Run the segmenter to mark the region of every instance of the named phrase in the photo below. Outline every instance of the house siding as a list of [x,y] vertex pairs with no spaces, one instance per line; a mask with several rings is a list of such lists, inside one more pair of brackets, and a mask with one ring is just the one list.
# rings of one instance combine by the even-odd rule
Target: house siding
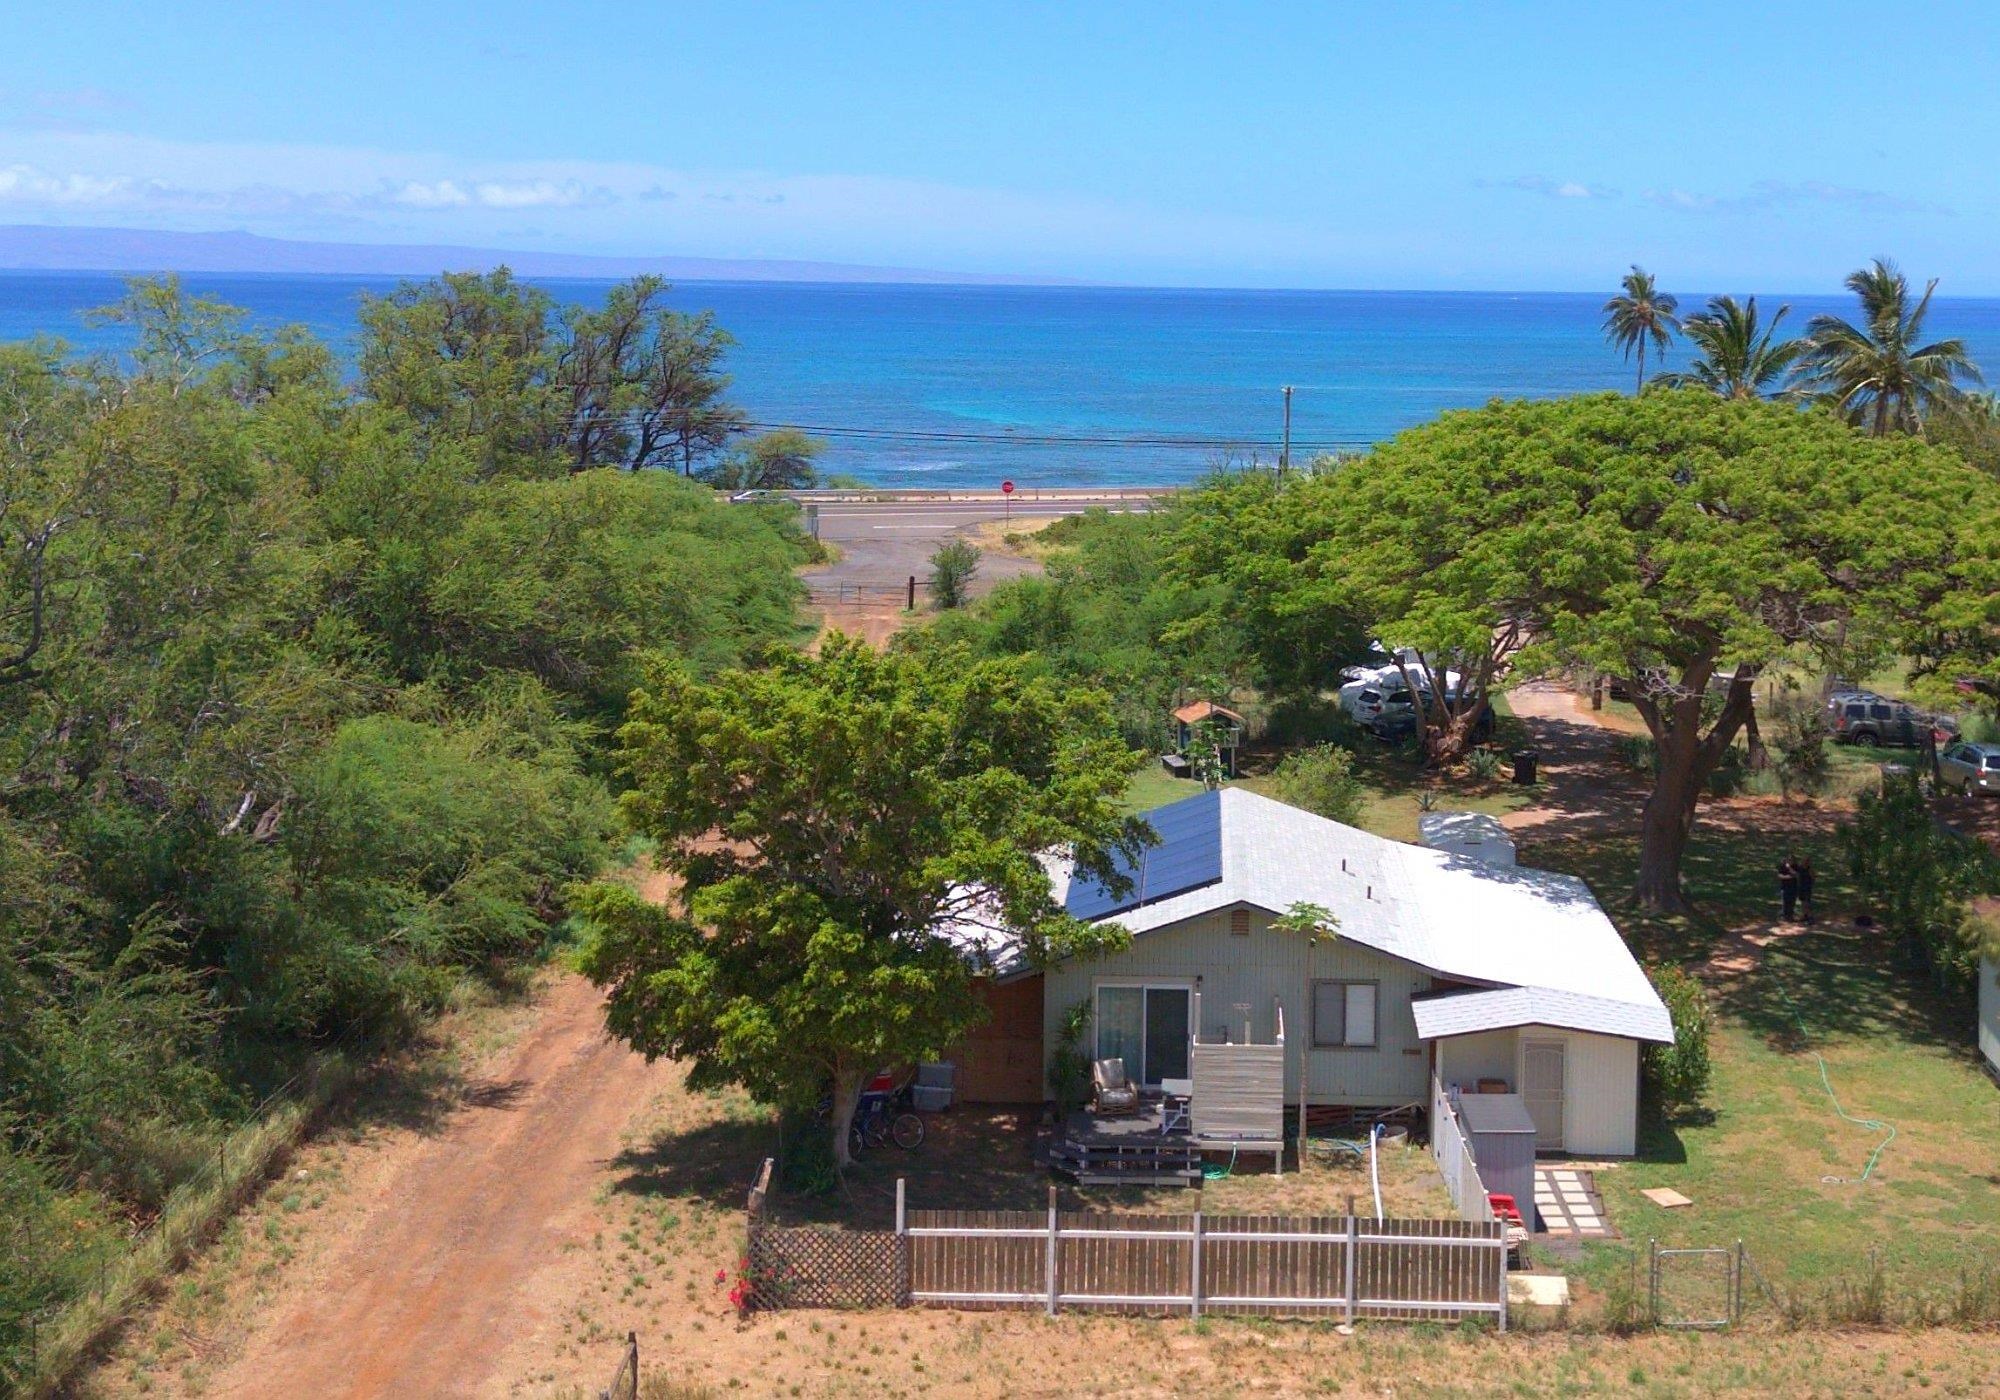
[[1512,1091],[1520,1092],[1524,1076],[1522,1048],[1525,1041],[1561,1041],[1564,1047],[1563,1153],[1581,1157],[1625,1157],[1635,1155],[1638,1093],[1638,1041],[1539,1025],[1446,1038],[1437,1043],[1440,1082],[1460,1084],[1468,1093],[1479,1077],[1506,1079]]
[[1512,1033],[1517,1039],[1515,1086],[1521,1084],[1523,1071],[1518,1046],[1527,1040],[1564,1042],[1564,1116],[1562,1152],[1575,1157],[1627,1157],[1635,1154],[1638,1087],[1638,1041],[1572,1030],[1533,1026]]
[[[1266,1043],[1274,1036],[1274,1002],[1283,1004],[1287,1035],[1285,1102],[1297,1103],[1301,1060],[1307,1064],[1308,1099],[1314,1103],[1391,1104],[1425,1099],[1428,1085],[1428,1049],[1418,1040],[1409,996],[1430,986],[1429,973],[1373,949],[1338,940],[1310,946],[1301,935],[1272,929],[1270,914],[1251,907],[1248,934],[1231,934],[1227,907],[1135,936],[1127,950],[1098,959],[1066,963],[1045,973],[1044,1064],[1053,1052],[1055,1032],[1069,1006],[1091,997],[1098,982],[1138,978],[1199,985],[1201,1037],[1242,1040],[1242,1017],[1235,1005],[1248,1004],[1253,1040]],[[1311,1049],[1310,983],[1315,980],[1375,981],[1379,986],[1375,1049]]]
[[1980,963],[1978,996],[1979,1048],[1988,1063],[1996,1073],[2000,1073],[2000,961],[1984,959]]

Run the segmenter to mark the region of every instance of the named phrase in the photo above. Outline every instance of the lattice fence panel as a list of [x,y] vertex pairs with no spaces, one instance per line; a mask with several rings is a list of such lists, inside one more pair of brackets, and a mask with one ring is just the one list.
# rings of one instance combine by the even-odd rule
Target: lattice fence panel
[[901,1243],[893,1231],[851,1231],[758,1224],[750,1231],[749,1252],[752,1306],[769,1310],[806,1307],[865,1308],[901,1306],[908,1291]]

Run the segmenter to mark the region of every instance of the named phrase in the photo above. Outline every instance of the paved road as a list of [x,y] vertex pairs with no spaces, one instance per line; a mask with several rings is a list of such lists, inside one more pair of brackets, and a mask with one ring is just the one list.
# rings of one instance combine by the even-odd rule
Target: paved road
[[[846,588],[877,592],[905,584],[910,575],[922,578],[929,573],[928,558],[947,537],[970,531],[987,522],[1043,520],[1100,507],[1113,510],[1144,509],[1147,502],[1137,497],[1067,495],[1007,505],[1000,501],[930,500],[843,501],[817,503],[820,539],[839,548],[842,558],[835,563],[806,571],[803,576],[816,595]],[[981,566],[979,582],[983,587],[1039,569],[1031,560],[991,553]]]

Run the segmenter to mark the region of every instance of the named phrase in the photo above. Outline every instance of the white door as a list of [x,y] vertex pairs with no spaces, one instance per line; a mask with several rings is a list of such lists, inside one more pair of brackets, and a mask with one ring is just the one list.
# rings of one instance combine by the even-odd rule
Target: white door
[[1564,1148],[1565,1044],[1562,1040],[1528,1040],[1523,1043],[1522,1097],[1524,1106],[1536,1128],[1536,1148],[1537,1152],[1560,1151]]

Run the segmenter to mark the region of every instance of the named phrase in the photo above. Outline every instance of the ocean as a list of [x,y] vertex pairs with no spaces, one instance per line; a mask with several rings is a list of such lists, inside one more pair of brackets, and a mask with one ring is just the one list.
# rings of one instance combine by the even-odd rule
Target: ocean
[[[667,298],[677,309],[710,309],[738,341],[730,357],[734,398],[758,424],[803,426],[827,441],[824,468],[888,487],[993,487],[1008,478],[1024,486],[1166,484],[1190,480],[1219,464],[1275,460],[1283,424],[1282,386],[1293,385],[1293,457],[1370,444],[1449,409],[1505,398],[1631,387],[1634,371],[1601,337],[1600,295],[686,282]],[[360,296],[393,288],[395,278],[199,274],[184,279],[191,288],[248,309],[255,324],[303,323],[351,356]],[[0,272],[0,340],[56,335],[80,350],[118,352],[130,342],[123,328],[84,326],[80,312],[118,296],[122,279],[114,274]],[[2000,299],[1937,299],[1929,333],[1960,336],[2000,374]],[[1789,331],[1821,311],[1852,315],[1847,297],[1759,297],[1760,311],[1790,303]],[[595,302],[610,282],[544,280],[559,302]],[[1677,343],[1665,367],[1685,364],[1686,349]]]

